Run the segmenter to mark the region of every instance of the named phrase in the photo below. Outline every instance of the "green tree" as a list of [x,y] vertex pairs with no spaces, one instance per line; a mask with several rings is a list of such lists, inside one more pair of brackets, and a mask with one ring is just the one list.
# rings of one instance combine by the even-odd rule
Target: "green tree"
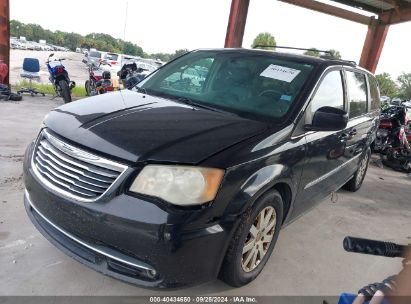
[[314,48],[309,49],[308,51],[304,52],[304,56],[305,55],[316,57],[320,57],[320,53],[318,49]]
[[397,80],[399,84],[399,95],[404,99],[411,99],[411,72],[407,73],[403,72],[397,79]]
[[263,32],[265,33],[261,33],[256,36],[252,44],[252,48],[257,48],[264,49],[275,50],[276,42],[275,37],[269,33],[267,32]]
[[53,40],[55,41],[53,43],[60,46],[64,44],[64,39],[65,33],[60,31],[56,31],[53,36],[54,36]]
[[384,72],[375,76],[378,82],[381,94],[381,95],[386,96],[393,97],[398,95],[398,88],[396,84],[389,73]]
[[73,51],[78,47],[80,47],[81,39],[82,41],[82,36],[78,34],[74,33],[66,33],[64,36],[64,46],[68,48]]
[[330,49],[329,52],[332,57],[339,59],[341,59],[341,55],[339,51],[332,49]]
[[149,54],[144,52],[142,48],[133,42],[121,40],[104,33],[93,33],[83,36],[76,33],[70,33],[59,31],[54,32],[43,28],[37,24],[25,24],[16,20],[10,20],[10,28],[11,36],[24,36],[28,40],[32,40],[37,41],[41,39],[44,39],[53,44],[67,47],[74,51],[77,47],[88,48],[94,48],[103,51],[120,53],[124,53],[130,55],[139,56],[145,58],[150,58],[159,59],[163,61],[168,61],[189,52],[187,49],[176,50],[174,54],[163,53]]
[[153,59],[159,59],[164,62],[166,62],[170,61],[171,54],[165,53],[153,53],[155,54],[150,54],[149,57]]
[[178,49],[180,50],[176,50],[175,53],[170,55],[170,60],[172,60],[185,54],[189,52],[189,50],[187,49]]

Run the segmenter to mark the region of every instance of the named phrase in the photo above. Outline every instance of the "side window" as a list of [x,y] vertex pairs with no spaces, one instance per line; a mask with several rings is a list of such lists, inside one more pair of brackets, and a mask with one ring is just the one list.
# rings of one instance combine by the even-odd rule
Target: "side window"
[[338,108],[344,110],[344,94],[342,78],[341,71],[331,71],[324,77],[313,98],[311,102],[311,109],[306,113],[308,114],[307,121],[311,122],[313,116],[316,110],[322,107],[326,106]]
[[349,102],[350,106],[349,115],[350,118],[354,118],[364,114],[367,112],[367,88],[366,79],[364,74],[355,72],[347,71],[346,73],[347,79],[347,83],[349,95]]
[[380,95],[376,79],[372,76],[368,76],[370,88],[370,104],[371,110],[375,110],[380,108]]

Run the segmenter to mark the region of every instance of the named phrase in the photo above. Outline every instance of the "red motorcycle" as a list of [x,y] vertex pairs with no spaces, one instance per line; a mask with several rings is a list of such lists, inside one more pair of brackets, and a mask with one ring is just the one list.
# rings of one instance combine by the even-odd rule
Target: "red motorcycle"
[[404,126],[404,131],[406,131],[406,136],[410,142],[411,138],[411,134],[407,131],[409,122],[406,115],[407,109],[405,106],[395,106],[387,109],[383,110],[380,116],[380,122],[379,127],[376,134],[376,138],[374,142],[373,147],[374,152],[379,152],[383,154],[387,153],[387,149],[393,146],[397,146],[403,141],[399,141],[399,136],[402,126]]
[[114,90],[113,83],[111,79],[111,75],[110,71],[105,70],[100,66],[105,65],[112,67],[108,62],[104,61],[100,61],[99,65],[97,66],[94,64],[89,65],[86,60],[82,61],[88,65],[89,79],[85,83],[85,87],[87,96],[92,96],[106,93]]

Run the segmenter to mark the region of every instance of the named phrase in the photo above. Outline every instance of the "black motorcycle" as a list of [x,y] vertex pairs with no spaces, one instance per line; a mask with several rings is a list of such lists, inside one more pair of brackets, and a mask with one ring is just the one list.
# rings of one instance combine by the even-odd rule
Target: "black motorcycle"
[[147,71],[141,68],[138,68],[136,62],[131,62],[133,63],[128,63],[124,64],[122,68],[117,74],[119,77],[121,82],[126,89],[131,89],[138,83],[144,79],[147,75]]

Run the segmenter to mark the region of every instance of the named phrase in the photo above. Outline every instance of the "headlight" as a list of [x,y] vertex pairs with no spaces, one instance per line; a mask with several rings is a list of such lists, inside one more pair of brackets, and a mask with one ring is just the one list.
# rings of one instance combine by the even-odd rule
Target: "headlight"
[[224,170],[217,169],[184,166],[162,165],[147,165],[139,174],[130,187],[130,191],[142,194],[158,197],[173,204],[185,206],[190,205],[198,205],[214,200],[224,174]]

